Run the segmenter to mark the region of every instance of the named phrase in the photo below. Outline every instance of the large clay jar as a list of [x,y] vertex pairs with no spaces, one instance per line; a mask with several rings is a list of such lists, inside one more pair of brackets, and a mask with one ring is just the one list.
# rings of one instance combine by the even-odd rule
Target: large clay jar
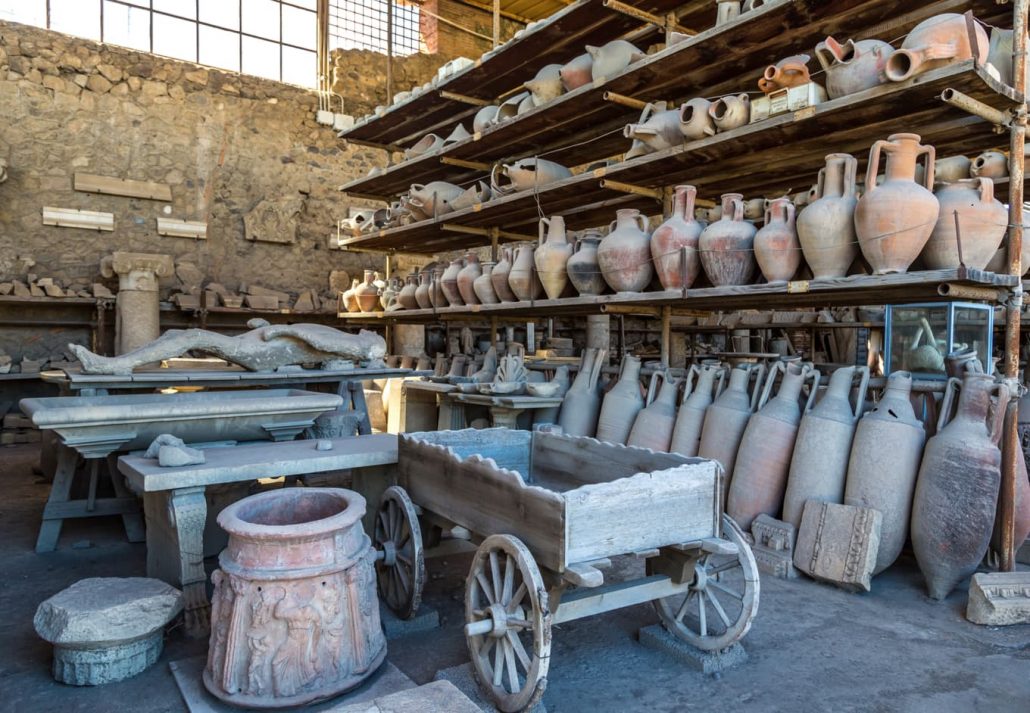
[[756,264],[753,246],[756,229],[753,224],[744,220],[744,203],[742,194],[731,193],[722,195],[722,217],[704,229],[699,238],[699,249],[701,253],[701,262],[708,277],[715,286],[745,285],[749,283],[753,275]]
[[769,284],[782,284],[792,279],[800,264],[801,258],[801,251],[796,229],[795,208],[789,198],[781,197],[768,202],[765,211],[765,219],[763,227],[756,232],[754,239],[754,250],[757,264]]
[[[964,15],[955,13],[944,13],[925,20],[914,27],[906,37],[900,48],[890,55],[884,69],[885,77],[891,81],[900,82],[952,62],[971,59],[970,32]],[[977,39],[978,55],[976,59],[978,64],[986,63],[990,43],[986,32],[979,22],[973,21],[972,25]]]
[[413,273],[406,276],[404,286],[397,297],[397,301],[403,309],[413,310],[419,307],[415,297],[415,292],[417,288],[417,274]]
[[574,58],[560,68],[559,73],[561,82],[566,91],[570,92],[580,87],[592,82],[592,74],[593,58],[590,53],[585,53]]
[[[553,396],[563,399],[570,387],[569,365],[562,365],[557,368],[553,377],[549,383],[554,383],[558,384],[558,390]],[[552,408],[540,409],[534,410],[533,419],[533,424],[557,424],[562,406]]]
[[433,308],[440,308],[447,307],[449,303],[443,291],[443,276],[446,270],[441,266],[434,268],[431,286],[430,297]]
[[348,312],[360,312],[361,309],[357,299],[356,291],[361,283],[357,278],[353,278],[351,288],[343,292],[341,298]]
[[211,633],[203,682],[211,695],[240,708],[277,708],[297,706],[336,696],[359,685],[379,668],[386,656],[386,640],[381,628],[374,567],[376,557],[361,523],[367,506],[363,497],[351,491],[332,488],[286,488],[251,496],[227,506],[218,516],[218,523],[229,535],[228,545],[219,556],[219,569],[212,574]]
[[359,311],[364,312],[374,312],[379,305],[379,290],[374,283],[374,271],[370,270],[364,270],[364,282],[356,288],[355,297],[359,306]]
[[637,123],[627,124],[624,128],[623,133],[625,137],[643,143],[651,152],[664,150],[683,144],[683,137],[680,128],[680,108],[664,109],[665,103],[657,104],[649,101],[645,106]]
[[490,261],[482,262],[482,274],[473,282],[473,288],[476,296],[481,304],[496,304],[500,302],[494,290],[492,273],[496,263]]
[[1002,178],[1008,176],[1008,162],[1005,154],[996,150],[989,150],[982,153],[971,162],[969,173],[970,177],[984,177],[994,179]]
[[654,231],[651,237],[650,248],[655,270],[662,287],[666,289],[684,289],[690,287],[700,272],[700,259],[698,253],[699,238],[705,226],[694,218],[696,191],[696,187],[687,185],[675,187],[672,215]]
[[491,273],[491,280],[494,291],[501,302],[514,302],[519,300],[509,287],[509,277],[512,264],[512,256],[510,248],[501,248],[501,258],[494,267]]
[[677,415],[669,451],[692,457],[697,456],[706,413],[714,398],[720,394],[724,386],[727,369],[723,364],[717,362],[700,365],[692,365],[686,378],[683,399]]
[[801,54],[785,58],[766,68],[758,82],[759,89],[766,94],[804,85],[811,81],[807,64],[811,59],[809,55]]
[[823,41],[818,43],[815,48],[815,56],[825,72],[825,80],[827,95],[832,99],[844,96],[875,87],[884,82],[884,68],[893,50],[889,43],[877,39],[849,40],[840,44],[832,37],[828,37]]
[[463,268],[463,262],[461,258],[455,258],[450,264],[441,277],[440,283],[443,294],[449,306],[459,306],[464,304],[462,297],[458,288],[458,276]]
[[592,56],[592,63],[591,72],[593,81],[603,80],[620,72],[634,62],[643,58],[645,54],[629,42],[624,40],[614,40],[600,47],[586,46],[586,51]]
[[858,254],[855,230],[855,211],[857,203],[856,186],[857,159],[848,154],[839,153],[826,156],[824,168],[820,170],[816,191],[817,198],[803,208],[797,218],[797,230],[802,253],[813,274],[814,279],[844,277]]
[[398,277],[392,277],[387,286],[382,292],[380,296],[380,304],[384,310],[389,308],[394,302],[398,294],[403,288],[403,284]]
[[475,305],[480,303],[475,293],[474,286],[475,280],[481,276],[482,271],[478,256],[475,252],[466,254],[466,266],[460,270],[457,276],[457,288],[464,304],[469,305]]
[[[725,507],[730,480],[734,469],[739,446],[748,422],[756,407],[762,388],[765,371],[764,364],[744,364],[731,368],[727,387],[706,410],[697,456],[716,461],[722,465],[724,473],[721,497],[721,509]],[[752,378],[755,384],[750,385]]]
[[595,230],[585,230],[576,242],[575,250],[566,265],[567,274],[573,286],[581,296],[601,295],[607,289],[607,284],[600,269],[597,256],[598,248],[603,239],[601,233]]
[[679,128],[683,138],[688,141],[698,140],[715,134],[716,130],[712,115],[710,114],[711,102],[705,98],[699,97],[690,100],[681,105],[679,112]]
[[[934,181],[934,147],[920,144],[920,136],[904,132],[876,142],[871,149],[865,182],[865,191],[856,208],[855,223],[857,238],[863,255],[877,274],[904,273],[919,255],[929,238],[939,215],[939,202],[931,191]],[[926,161],[922,186],[914,181],[917,158],[926,155]],[[876,183],[880,154],[886,154],[886,175],[882,185]]]
[[922,422],[916,418],[911,402],[912,375],[904,370],[891,373],[883,394],[876,406],[859,420],[850,456],[844,499],[845,504],[875,509],[882,513],[881,535],[874,574],[882,572],[897,559],[908,537],[911,503],[926,436]]
[[542,285],[535,269],[534,252],[534,246],[523,244],[516,249],[514,259],[508,277],[508,284],[517,301],[526,301],[538,299],[543,289]]
[[[558,299],[568,284],[566,265],[573,251],[573,245],[569,243],[566,237],[564,218],[557,216],[550,218],[541,218],[538,227],[538,245],[534,254],[534,264],[544,291],[548,299]],[[545,226],[547,230],[545,240]]]
[[[916,485],[912,508],[911,537],[916,560],[926,580],[929,596],[934,599],[943,599],[965,578],[974,572],[986,553],[990,541],[999,492],[1001,454],[997,444],[1004,417],[1004,408],[991,409],[992,393],[999,387],[1005,396],[998,401],[1003,403],[1009,394],[988,375],[968,372],[963,379],[951,378],[941,405],[937,434],[927,442]],[[957,413],[949,420],[955,388],[961,384]]]
[[625,444],[638,414],[644,406],[644,398],[641,392],[639,380],[642,363],[640,359],[631,355],[625,355],[620,368],[620,374],[615,386],[604,395],[598,422],[596,438],[601,441],[618,444]]
[[[671,377],[667,371],[661,372],[656,371],[651,378],[644,408],[637,414],[627,441],[627,445],[641,447],[663,452],[669,451],[676,417],[676,405],[679,381]],[[660,381],[662,387],[656,388]]]
[[745,93],[740,94],[724,96],[711,103],[709,113],[716,129],[720,132],[728,131],[748,123],[750,119],[750,105],[749,96]]
[[616,212],[617,218],[610,224],[610,232],[600,243],[597,254],[599,266],[607,284],[616,292],[639,292],[644,290],[651,281],[653,275],[647,219],[637,209],[621,209]]
[[[971,178],[940,186],[935,194],[940,204],[939,217],[921,255],[926,269],[946,269],[959,267],[960,263],[969,268],[984,269],[994,256],[1005,236],[1008,222],[1008,211],[1002,203],[994,198],[993,181],[988,178]],[[956,231],[956,213],[961,244],[960,253]]]
[[419,308],[424,309],[428,309],[432,308],[432,303],[430,298],[431,286],[431,280],[432,276],[429,271],[424,270],[419,273],[419,283],[415,291],[415,298]]
[[[856,425],[864,403],[869,376],[869,367],[852,367],[840,367],[831,375],[827,389],[815,407],[802,418],[795,443],[784,498],[782,519],[799,529],[805,502],[809,499],[838,504],[843,501],[848,466]],[[852,405],[851,399],[853,383],[857,376],[860,380]]]
[[598,388],[598,379],[607,358],[607,351],[588,347],[584,351],[579,370],[571,386],[566,393],[562,405],[558,422],[564,433],[571,436],[582,436],[593,437],[596,432],[601,400]]
[[[779,514],[783,499],[789,468],[802,411],[799,405],[799,396],[805,380],[814,380],[805,410],[809,409],[817,389],[818,372],[809,364],[778,362],[770,373],[759,401],[758,410],[750,419],[741,440],[727,499],[727,513],[743,530],[749,531],[754,518],[763,513],[775,517]],[[782,371],[783,378],[776,396],[770,399],[777,371]]]

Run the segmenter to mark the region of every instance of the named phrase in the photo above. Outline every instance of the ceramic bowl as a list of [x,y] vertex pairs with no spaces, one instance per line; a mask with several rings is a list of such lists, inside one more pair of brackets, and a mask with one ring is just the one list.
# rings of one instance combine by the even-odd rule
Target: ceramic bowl
[[531,396],[549,398],[556,396],[560,390],[562,384],[555,382],[543,382],[539,383],[528,383],[526,386],[527,393]]

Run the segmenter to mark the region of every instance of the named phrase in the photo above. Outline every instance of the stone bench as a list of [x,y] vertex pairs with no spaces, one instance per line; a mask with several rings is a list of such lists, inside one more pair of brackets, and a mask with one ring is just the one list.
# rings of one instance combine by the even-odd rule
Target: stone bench
[[366,516],[366,529],[377,506],[380,494],[389,484],[385,468],[397,463],[397,436],[390,434],[376,434],[327,440],[333,447],[328,450],[317,450],[317,440],[254,443],[205,449],[206,463],[170,468],[158,466],[157,460],[136,455],[121,456],[117,467],[125,476],[130,488],[143,496],[146,522],[147,576],[158,578],[182,589],[185,600],[187,632],[201,637],[207,632],[210,605],[207,596],[204,563],[204,532],[207,515],[206,487],[210,486],[249,482],[264,478],[305,475],[355,468],[353,488],[367,498],[369,511]]

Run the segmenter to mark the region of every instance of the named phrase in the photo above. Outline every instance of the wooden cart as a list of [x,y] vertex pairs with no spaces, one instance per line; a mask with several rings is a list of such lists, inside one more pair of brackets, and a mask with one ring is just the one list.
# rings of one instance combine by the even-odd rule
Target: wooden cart
[[[667,631],[703,650],[722,650],[746,635],[759,603],[759,578],[754,558],[739,527],[721,514],[721,469],[716,462],[599,442],[595,439],[503,429],[471,430],[400,434],[398,449],[399,484],[385,491],[375,526],[380,594],[401,618],[415,615],[425,577],[423,537],[433,540],[444,530],[478,544],[466,585],[466,636],[476,677],[500,710],[509,713],[528,709],[541,699],[547,680],[552,625],[640,603],[653,602]],[[646,558],[645,577],[605,584],[604,571],[618,554]]]

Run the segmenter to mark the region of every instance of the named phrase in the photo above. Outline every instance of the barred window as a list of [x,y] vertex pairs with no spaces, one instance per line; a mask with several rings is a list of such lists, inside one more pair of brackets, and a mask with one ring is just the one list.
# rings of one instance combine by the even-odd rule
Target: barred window
[[392,51],[396,56],[406,56],[426,51],[421,33],[421,13],[419,4],[402,0],[330,0],[329,15],[329,48],[369,50],[382,53],[387,52],[387,3],[392,1],[393,26]]

